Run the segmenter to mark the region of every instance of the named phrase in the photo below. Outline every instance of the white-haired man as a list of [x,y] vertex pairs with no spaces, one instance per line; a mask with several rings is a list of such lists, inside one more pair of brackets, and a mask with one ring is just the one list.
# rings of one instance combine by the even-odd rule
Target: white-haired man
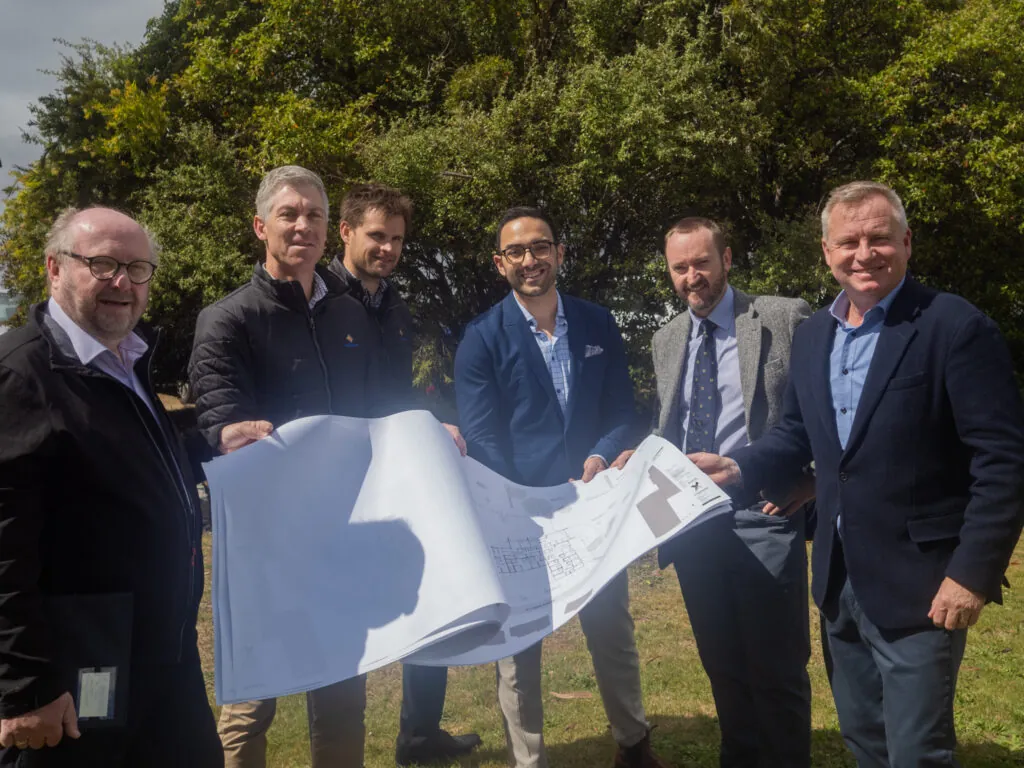
[[219,768],[223,760],[206,694],[197,646],[196,617],[203,586],[199,501],[185,451],[154,391],[148,373],[156,337],[140,324],[157,260],[155,243],[129,216],[107,208],[65,211],[54,223],[44,252],[51,299],[31,308],[28,323],[0,338],[0,641],[0,746],[5,747],[0,764],[21,766]]

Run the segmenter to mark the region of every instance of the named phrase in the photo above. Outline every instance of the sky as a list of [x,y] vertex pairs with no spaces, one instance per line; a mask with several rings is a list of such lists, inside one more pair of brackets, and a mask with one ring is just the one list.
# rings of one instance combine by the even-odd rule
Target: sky
[[[30,118],[29,105],[56,88],[56,79],[40,71],[59,69],[61,52],[67,50],[53,38],[77,42],[87,38],[106,44],[138,45],[144,37],[147,20],[163,12],[164,0],[0,0],[0,163],[0,189],[12,182],[8,172],[16,165],[27,165],[39,157],[40,147],[22,142],[21,129],[27,129]],[[0,212],[5,204],[0,192]]]

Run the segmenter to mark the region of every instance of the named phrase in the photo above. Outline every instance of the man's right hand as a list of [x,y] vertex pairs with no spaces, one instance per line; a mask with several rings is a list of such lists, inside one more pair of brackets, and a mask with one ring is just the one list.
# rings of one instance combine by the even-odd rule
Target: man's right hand
[[739,484],[741,477],[739,466],[735,461],[729,458],[709,453],[700,452],[687,455],[688,458],[718,486],[723,487]]
[[65,692],[55,700],[41,708],[17,717],[0,720],[0,747],[6,748],[13,747],[20,749],[39,749],[45,746],[56,746],[65,734],[74,740],[80,737],[74,703],[70,693]]
[[222,428],[220,436],[219,450],[221,454],[227,454],[269,436],[273,431],[273,425],[267,421],[257,420],[240,422],[228,425]]

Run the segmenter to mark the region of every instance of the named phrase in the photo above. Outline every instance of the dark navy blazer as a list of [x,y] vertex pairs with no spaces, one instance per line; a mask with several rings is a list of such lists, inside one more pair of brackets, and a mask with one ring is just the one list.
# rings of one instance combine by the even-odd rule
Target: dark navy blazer
[[[837,321],[824,308],[796,329],[790,364],[790,375],[781,422],[757,442],[736,452],[746,489],[780,489],[788,484],[795,469],[815,461],[818,521],[812,553],[813,596],[828,615],[843,581],[843,566],[865,614],[879,627],[902,630],[928,625],[931,601],[945,576],[998,602],[1001,596],[1001,581],[1024,521],[1024,414],[1009,352],[994,322],[961,297],[928,289],[909,277],[886,315],[845,451],[840,447],[831,397],[829,362]],[[837,532],[836,519],[841,515],[842,539]]]
[[581,476],[586,457],[597,453],[611,463],[631,443],[635,426],[633,391],[620,332],[608,309],[562,294],[571,358],[571,379],[567,412],[563,415],[543,356],[513,293],[475,319],[467,327],[455,359],[455,387],[460,426],[472,457],[509,479],[525,485],[546,486],[559,484]]

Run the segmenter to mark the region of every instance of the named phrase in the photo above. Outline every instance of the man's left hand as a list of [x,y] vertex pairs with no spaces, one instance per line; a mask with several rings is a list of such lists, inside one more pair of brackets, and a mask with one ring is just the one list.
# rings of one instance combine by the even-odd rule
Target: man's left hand
[[467,454],[467,445],[458,427],[456,425],[446,424],[441,424],[451,435],[460,453],[464,458]]
[[585,462],[583,466],[583,473],[581,478],[582,482],[587,483],[591,481],[597,474],[608,468],[607,462],[602,458],[598,456],[591,456]]
[[763,512],[771,516],[778,516],[789,517],[806,503],[815,498],[815,477],[811,475],[804,475],[792,490],[781,506],[769,501],[764,505]]
[[941,584],[939,589],[933,600],[928,616],[937,627],[949,630],[965,629],[976,624],[985,603],[984,595],[964,587],[947,576]]

